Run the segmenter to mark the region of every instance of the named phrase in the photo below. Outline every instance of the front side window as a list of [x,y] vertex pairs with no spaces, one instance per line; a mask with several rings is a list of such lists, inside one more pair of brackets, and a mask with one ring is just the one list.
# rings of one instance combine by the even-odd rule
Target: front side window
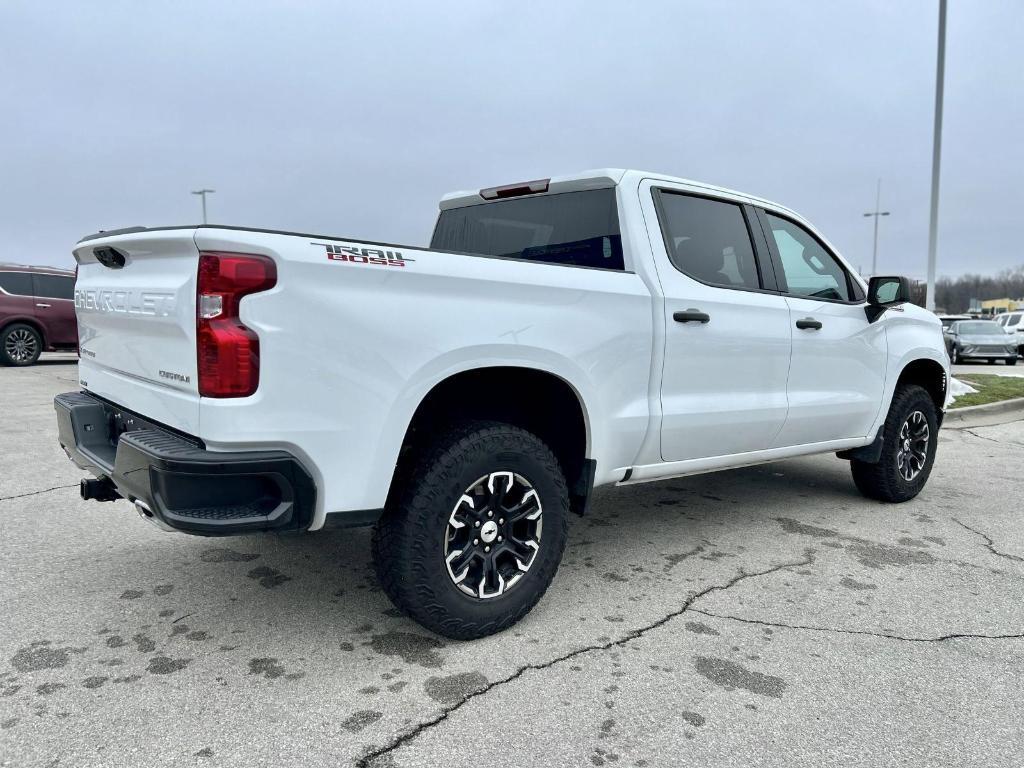
[[1013,314],[1008,317],[1005,323],[1006,327],[1012,327],[1017,326],[1020,322],[1022,315],[1018,314]]
[[801,226],[767,212],[766,215],[782,266],[788,293],[803,297],[839,301],[851,301],[851,294],[846,272],[836,259],[825,249],[817,239]]
[[47,298],[73,300],[74,296],[74,278],[47,274],[32,274],[34,296],[42,298]]
[[660,190],[662,225],[668,255],[674,266],[685,274],[707,284],[729,288],[758,289],[762,287],[746,221],[741,207],[736,204]]

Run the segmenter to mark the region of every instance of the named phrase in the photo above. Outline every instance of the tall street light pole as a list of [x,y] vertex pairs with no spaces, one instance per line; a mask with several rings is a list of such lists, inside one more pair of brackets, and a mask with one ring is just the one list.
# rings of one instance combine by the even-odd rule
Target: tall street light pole
[[943,103],[946,20],[947,0],[939,0],[939,16],[935,107],[929,232],[926,296],[926,310],[935,311],[935,284],[937,241],[937,225],[938,213]]
[[878,221],[880,216],[889,216],[890,212],[880,210],[880,193],[881,179],[879,179],[877,184],[876,195],[876,206],[874,212],[868,212],[863,214],[864,217],[874,217],[874,237],[872,267],[871,275],[874,276],[878,274],[877,269],[878,235]]
[[202,207],[203,223],[207,224],[207,218],[206,195],[216,192],[212,189],[203,188],[203,189],[192,191],[191,194],[200,196],[202,200]]

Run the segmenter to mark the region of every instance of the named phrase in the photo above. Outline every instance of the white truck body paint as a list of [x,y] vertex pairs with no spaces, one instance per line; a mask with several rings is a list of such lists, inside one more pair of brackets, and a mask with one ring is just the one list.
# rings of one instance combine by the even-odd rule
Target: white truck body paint
[[[317,483],[317,505],[311,529],[319,529],[331,512],[380,508],[387,497],[400,448],[416,409],[434,386],[455,374],[483,367],[514,366],[548,372],[568,383],[581,401],[587,427],[586,456],[596,462],[595,485],[646,481],[870,444],[884,418],[901,370],[911,361],[928,359],[949,370],[938,318],[910,304],[868,323],[863,302],[852,304],[710,286],[685,275],[669,262],[651,189],[662,188],[765,208],[799,222],[835,252],[812,226],[790,210],[748,195],[658,174],[607,169],[551,179],[548,195],[615,186],[625,271],[591,269],[322,236],[205,226],[147,230],[85,240],[77,246],[82,389],[202,440],[210,451],[285,449],[301,460]],[[278,278],[275,288],[243,298],[240,319],[260,336],[260,387],[251,397],[218,399],[199,397],[196,370],[196,271],[200,250],[264,254],[276,262]],[[401,254],[405,267],[330,260],[329,249],[344,246]],[[98,263],[92,249],[112,245],[129,256],[125,268],[116,271]],[[474,190],[444,196],[440,209],[486,204]],[[697,307],[714,318],[709,324],[676,323],[672,313]],[[823,331],[796,331],[793,321],[812,315],[823,321]],[[843,262],[863,290],[863,281]]]

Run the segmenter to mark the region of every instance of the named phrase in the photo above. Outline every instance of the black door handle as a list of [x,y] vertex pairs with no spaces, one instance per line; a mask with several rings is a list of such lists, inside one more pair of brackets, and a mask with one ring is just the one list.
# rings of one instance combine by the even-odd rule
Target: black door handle
[[796,327],[799,329],[805,329],[818,330],[822,328],[822,323],[812,318],[809,317],[802,319],[796,321]]
[[709,315],[694,308],[690,308],[685,311],[678,311],[673,313],[673,319],[677,322],[683,323],[692,322],[697,322],[705,324],[711,320]]

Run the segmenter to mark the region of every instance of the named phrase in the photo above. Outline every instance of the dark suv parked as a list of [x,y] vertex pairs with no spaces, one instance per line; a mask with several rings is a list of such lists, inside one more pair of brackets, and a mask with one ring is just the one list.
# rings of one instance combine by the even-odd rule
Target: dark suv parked
[[35,363],[42,351],[75,350],[79,346],[74,303],[75,275],[73,271],[43,267],[0,264],[0,364],[11,366],[23,366]]

